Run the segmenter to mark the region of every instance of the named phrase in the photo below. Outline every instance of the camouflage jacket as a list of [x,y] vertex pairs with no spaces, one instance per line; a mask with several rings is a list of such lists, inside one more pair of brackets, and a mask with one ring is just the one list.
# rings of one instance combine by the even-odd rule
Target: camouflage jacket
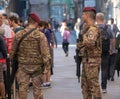
[[[45,66],[49,66],[45,68],[49,69],[50,68],[49,65],[50,67],[49,63],[51,58],[50,55],[50,53],[48,45],[47,40],[44,34],[37,30],[35,30],[31,33],[24,39],[23,40],[20,45],[19,48],[18,56],[18,60],[19,64],[28,65],[32,67],[28,67],[32,69],[33,68],[38,68],[34,65],[40,66],[41,64],[45,64]],[[15,36],[12,43],[12,46],[10,54],[10,58],[12,59],[16,49],[18,43],[20,39],[23,35],[24,34],[31,30],[30,28],[25,28],[25,29],[18,32]]]
[[101,50],[102,46],[101,41],[101,37],[99,29],[96,25],[92,25],[94,26],[91,26],[85,29],[82,34],[83,34],[82,37],[83,35],[83,40],[82,41],[78,43],[78,48],[80,49],[80,53],[83,58],[86,58],[90,60],[88,61],[92,61],[89,59],[93,59],[96,60],[96,59],[101,57]]

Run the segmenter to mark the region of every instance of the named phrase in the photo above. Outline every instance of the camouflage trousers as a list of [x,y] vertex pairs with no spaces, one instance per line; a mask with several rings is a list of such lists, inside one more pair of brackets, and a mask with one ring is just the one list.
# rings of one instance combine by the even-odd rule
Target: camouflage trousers
[[29,86],[30,82],[30,78],[31,78],[33,85],[33,91],[34,99],[43,99],[43,95],[41,89],[42,78],[42,74],[40,75],[41,74],[31,77],[32,76],[26,73],[20,69],[18,69],[17,75],[17,79],[19,87],[19,99],[27,99],[27,93]]
[[82,72],[81,83],[82,93],[84,98],[82,99],[102,99],[101,96],[101,94],[99,82],[99,74],[98,70],[99,64],[95,63],[91,63],[85,62],[83,63]]

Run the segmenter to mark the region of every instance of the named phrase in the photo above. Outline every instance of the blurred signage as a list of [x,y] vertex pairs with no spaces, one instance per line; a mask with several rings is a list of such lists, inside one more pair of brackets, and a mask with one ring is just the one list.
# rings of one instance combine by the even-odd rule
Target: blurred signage
[[96,5],[96,1],[94,0],[85,0],[84,3],[84,7],[88,7],[87,6],[91,7],[95,7]]

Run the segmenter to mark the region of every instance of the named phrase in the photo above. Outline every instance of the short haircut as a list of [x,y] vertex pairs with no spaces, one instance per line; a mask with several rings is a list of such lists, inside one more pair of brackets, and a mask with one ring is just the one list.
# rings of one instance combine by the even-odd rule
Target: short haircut
[[28,24],[35,24],[36,22],[30,17],[28,17]]
[[16,16],[12,16],[9,18],[12,22],[13,20],[17,25],[18,23],[18,18]]
[[48,22],[44,20],[40,20],[39,26],[44,26],[44,28],[48,28]]
[[86,11],[86,12],[90,18],[94,19],[95,21],[96,15],[94,11]]
[[96,14],[96,18],[101,21],[104,21],[105,18],[103,13],[100,12]]
[[113,24],[114,23],[114,19],[112,17],[111,19],[111,23]]

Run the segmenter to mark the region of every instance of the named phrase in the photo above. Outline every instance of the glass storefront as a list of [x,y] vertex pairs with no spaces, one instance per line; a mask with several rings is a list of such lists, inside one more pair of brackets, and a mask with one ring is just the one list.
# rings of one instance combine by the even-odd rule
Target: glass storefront
[[[69,19],[70,15],[71,16],[73,17],[72,13],[70,13],[74,11],[70,8],[71,4],[73,3],[72,0],[51,0],[50,3],[50,18],[51,18],[56,21],[62,21],[68,19]],[[72,11],[69,10],[71,9]]]

